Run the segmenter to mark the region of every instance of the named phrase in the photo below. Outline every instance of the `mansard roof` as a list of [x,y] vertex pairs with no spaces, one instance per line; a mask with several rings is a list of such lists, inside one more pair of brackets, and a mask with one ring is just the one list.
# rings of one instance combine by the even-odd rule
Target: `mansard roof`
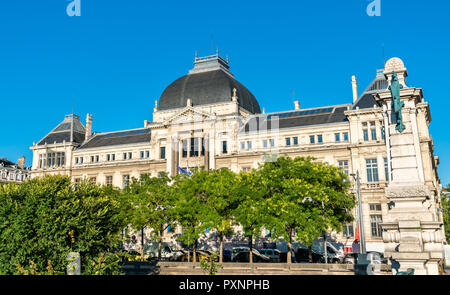
[[240,130],[240,133],[246,133],[254,131],[262,131],[275,130],[276,128],[283,129],[288,128],[301,127],[334,123],[340,123],[349,122],[344,112],[352,105],[350,103],[345,105],[331,106],[284,112],[262,114],[250,117]]
[[374,95],[375,94],[385,90],[388,88],[388,82],[385,77],[382,70],[377,70],[377,74],[375,78],[366,89],[360,96],[357,101],[353,104],[352,109],[356,109],[357,106],[360,109],[373,108],[374,105],[379,106],[378,102],[375,100]]
[[79,144],[83,142],[85,137],[85,128],[80,121],[79,116],[72,114],[66,115],[64,120],[41,140],[38,143],[38,145],[52,144],[57,143],[57,144],[65,142],[68,143],[75,143]]
[[91,138],[81,145],[78,149],[85,149],[112,146],[132,144],[145,143],[150,143],[151,137],[151,130],[147,128],[140,128],[142,129],[137,129],[121,131],[104,133],[95,133]]

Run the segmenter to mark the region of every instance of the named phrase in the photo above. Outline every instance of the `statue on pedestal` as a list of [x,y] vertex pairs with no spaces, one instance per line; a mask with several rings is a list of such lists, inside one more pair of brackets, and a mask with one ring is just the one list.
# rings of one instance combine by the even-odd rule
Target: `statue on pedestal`
[[395,129],[401,133],[405,130],[405,127],[402,121],[402,114],[401,110],[405,103],[400,100],[400,91],[403,87],[404,86],[399,83],[399,80],[396,73],[394,72],[392,76],[392,82],[390,86],[389,87],[390,92],[391,90],[392,100],[392,107],[396,116],[396,120],[397,124]]

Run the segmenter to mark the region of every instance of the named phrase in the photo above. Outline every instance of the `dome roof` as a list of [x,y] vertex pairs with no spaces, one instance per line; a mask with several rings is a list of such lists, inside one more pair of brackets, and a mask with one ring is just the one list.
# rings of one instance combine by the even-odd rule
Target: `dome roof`
[[185,107],[187,104],[187,98],[191,100],[193,106],[226,102],[231,102],[232,100],[234,89],[236,89],[236,94],[240,106],[250,112],[256,114],[260,113],[260,107],[256,99],[248,89],[236,80],[228,70],[228,62],[223,59],[217,54],[209,57],[201,58],[196,58],[194,69],[191,70],[188,75],[183,76],[175,81],[166,88],[160,98],[159,103],[158,110],[166,110]]

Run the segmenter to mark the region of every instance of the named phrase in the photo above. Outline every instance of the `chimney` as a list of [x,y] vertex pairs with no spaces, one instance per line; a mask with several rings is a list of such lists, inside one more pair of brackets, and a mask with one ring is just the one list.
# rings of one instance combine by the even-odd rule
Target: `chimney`
[[155,103],[154,112],[157,112],[158,110],[158,100],[155,100]]
[[355,103],[358,98],[357,83],[356,77],[353,74],[352,78],[352,82],[353,98],[353,103]]
[[26,168],[25,167],[25,156],[20,157],[18,160],[18,162],[17,166],[22,169]]
[[300,105],[299,101],[294,101],[295,110],[300,110]]
[[262,113],[265,114],[265,108],[263,106]]
[[87,114],[86,119],[86,127],[85,140],[87,140],[91,137],[92,133],[92,116],[91,114]]

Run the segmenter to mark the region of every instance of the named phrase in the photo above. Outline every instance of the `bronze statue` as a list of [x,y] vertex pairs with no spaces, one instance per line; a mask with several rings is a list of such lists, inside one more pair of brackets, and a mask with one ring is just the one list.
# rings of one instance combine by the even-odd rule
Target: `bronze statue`
[[402,121],[402,107],[403,109],[405,103],[400,100],[400,91],[403,87],[404,86],[400,84],[396,73],[394,72],[392,76],[392,79],[391,86],[389,86],[389,90],[391,91],[392,99],[392,107],[396,116],[396,121],[397,123],[396,128],[400,133],[404,131],[405,127]]

